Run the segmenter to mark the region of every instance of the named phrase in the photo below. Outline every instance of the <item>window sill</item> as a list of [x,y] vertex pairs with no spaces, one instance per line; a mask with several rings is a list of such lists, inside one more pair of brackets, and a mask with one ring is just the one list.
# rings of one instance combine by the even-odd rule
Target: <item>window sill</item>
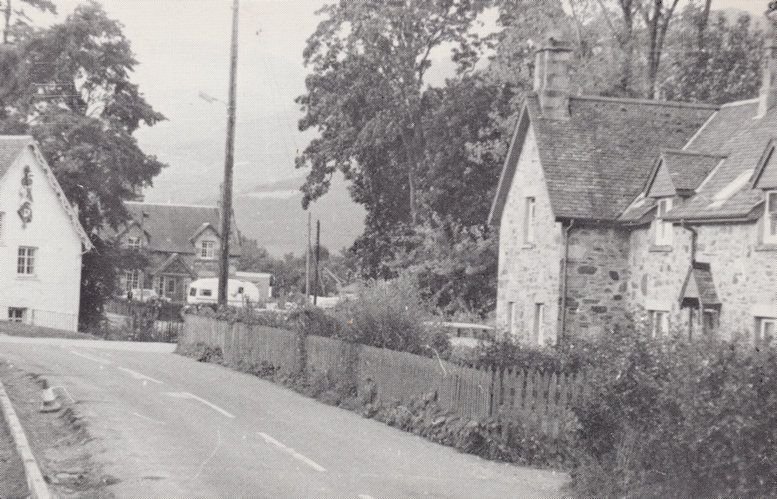
[[17,274],[16,278],[19,280],[33,281],[37,281],[39,280],[37,275],[35,274],[27,275],[21,274]]
[[668,253],[672,251],[672,246],[670,245],[663,245],[651,244],[649,251],[651,252]]
[[777,243],[760,243],[755,247],[755,251],[777,251]]
[[536,246],[536,244],[534,243],[523,243],[522,248],[523,249],[534,249]]

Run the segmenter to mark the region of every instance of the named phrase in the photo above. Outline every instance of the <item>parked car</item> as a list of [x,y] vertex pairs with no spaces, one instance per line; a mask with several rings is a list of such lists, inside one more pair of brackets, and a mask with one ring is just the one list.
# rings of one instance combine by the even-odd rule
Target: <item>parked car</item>
[[158,300],[165,301],[169,301],[171,300],[167,297],[160,296],[155,290],[151,289],[141,289],[137,288],[131,290],[127,297],[133,301],[137,301],[145,303],[152,301]]
[[[189,286],[187,296],[187,304],[191,305],[204,304],[216,304],[218,297],[218,278],[203,278],[192,282]],[[228,304],[237,307],[242,307],[248,304],[256,305],[260,298],[258,289],[253,283],[233,279],[229,279],[227,293]]]

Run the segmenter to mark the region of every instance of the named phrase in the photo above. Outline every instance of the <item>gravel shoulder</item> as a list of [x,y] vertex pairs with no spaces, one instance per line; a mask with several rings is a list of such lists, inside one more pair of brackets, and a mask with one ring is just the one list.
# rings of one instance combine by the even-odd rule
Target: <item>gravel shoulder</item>
[[[104,476],[92,461],[90,453],[90,437],[75,407],[66,403],[60,411],[53,413],[40,413],[41,391],[44,381],[42,377],[34,373],[27,373],[6,362],[0,361],[0,377],[24,429],[42,473],[53,494],[58,497],[110,497],[104,488],[112,482],[111,477]],[[3,473],[0,477],[0,497],[26,497],[26,484],[21,461],[10,456],[0,464]],[[9,445],[10,452],[17,455],[6,426],[3,422],[1,458],[6,456],[6,440]],[[19,490],[18,479],[24,487]],[[9,476],[5,476],[6,466]]]
[[16,450],[7,425],[0,416],[0,497],[7,498],[15,498],[26,497],[28,493],[23,464]]

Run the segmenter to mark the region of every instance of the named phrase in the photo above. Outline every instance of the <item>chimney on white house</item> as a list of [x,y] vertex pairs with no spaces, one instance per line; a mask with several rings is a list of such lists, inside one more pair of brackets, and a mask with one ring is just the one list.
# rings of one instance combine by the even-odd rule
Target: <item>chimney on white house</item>
[[777,0],[774,0],[769,3],[766,14],[767,20],[767,27],[766,50],[762,85],[760,90],[758,116],[762,117],[771,109],[777,105]]
[[569,73],[572,55],[572,47],[556,35],[551,35],[546,38],[545,44],[536,51],[535,66],[534,90],[538,94],[542,116],[551,119],[564,119],[569,118],[569,100],[571,89]]

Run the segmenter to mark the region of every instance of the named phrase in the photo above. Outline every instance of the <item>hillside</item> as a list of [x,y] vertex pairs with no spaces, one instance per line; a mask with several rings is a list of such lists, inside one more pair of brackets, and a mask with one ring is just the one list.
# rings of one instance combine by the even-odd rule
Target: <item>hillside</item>
[[[234,201],[235,214],[238,227],[245,236],[257,240],[260,246],[264,246],[273,256],[281,256],[290,252],[300,255],[304,251],[307,221],[307,212],[301,208],[301,193],[298,188],[303,183],[303,178],[293,178],[257,186],[248,190],[240,191],[236,190]],[[315,238],[315,220],[321,219],[321,244],[335,252],[345,247],[350,247],[354,240],[362,233],[365,213],[362,207],[352,202],[343,178],[338,178],[332,185],[331,191],[311,207],[313,226],[313,238]],[[201,200],[208,203],[215,203],[215,198]]]

